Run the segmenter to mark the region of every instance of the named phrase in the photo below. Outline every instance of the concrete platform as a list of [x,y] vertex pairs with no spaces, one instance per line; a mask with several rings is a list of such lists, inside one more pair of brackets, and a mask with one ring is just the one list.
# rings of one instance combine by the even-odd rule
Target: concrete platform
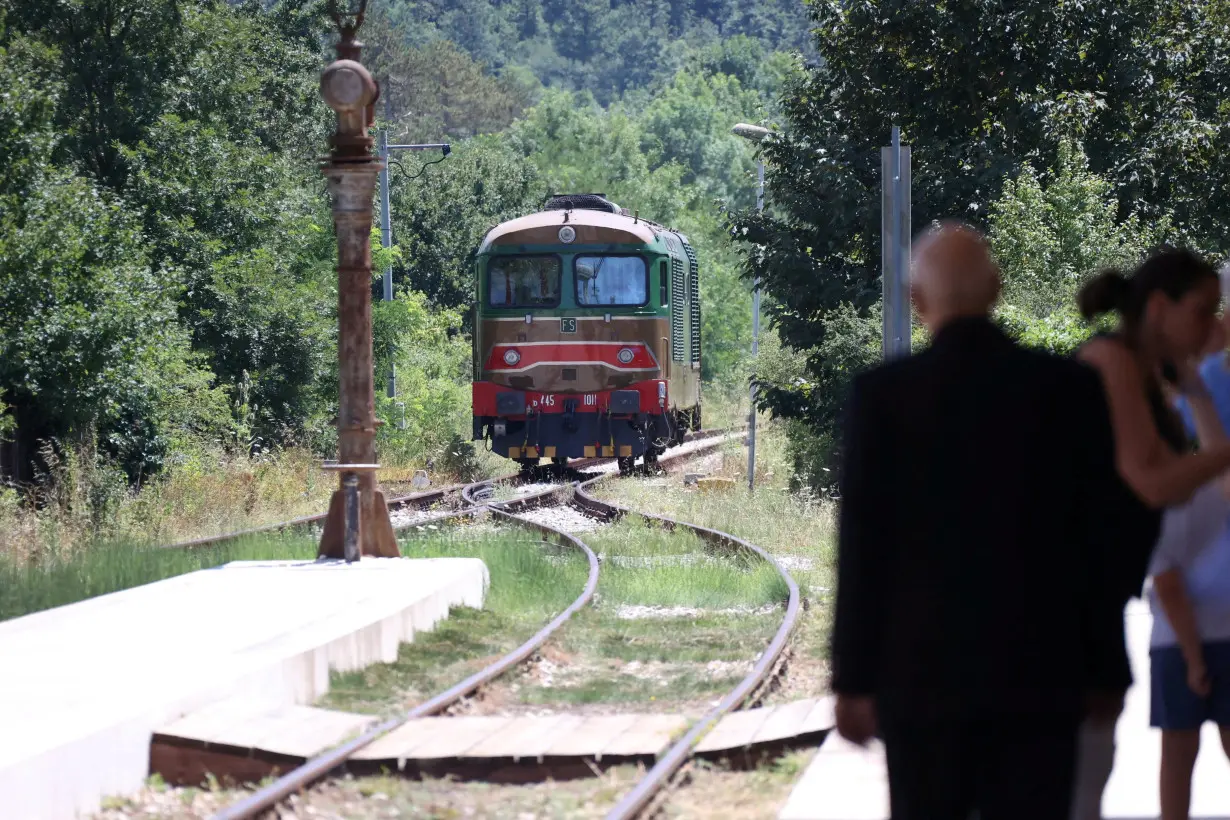
[[[1117,727],[1116,764],[1103,799],[1103,816],[1109,820],[1130,820],[1159,817],[1158,775],[1160,760],[1160,734],[1149,727],[1149,672],[1148,643],[1152,620],[1146,603],[1133,600],[1125,614],[1129,647],[1136,685],[1129,691],[1124,713]],[[827,737],[779,815],[779,820],[888,820],[887,777],[882,746],[876,744],[865,750],[847,743],[833,732]],[[1214,726],[1206,725],[1202,733],[1202,746],[1193,777],[1192,820],[1230,820],[1230,768]]]
[[481,606],[489,576],[480,559],[365,559],[350,567],[341,562],[238,562],[0,623],[0,807],[5,820],[58,820],[93,812],[103,796],[136,791],[148,774],[152,731],[211,703],[241,695],[271,704],[309,704],[328,690],[330,670],[346,671],[395,660],[399,644],[436,625],[454,605]]

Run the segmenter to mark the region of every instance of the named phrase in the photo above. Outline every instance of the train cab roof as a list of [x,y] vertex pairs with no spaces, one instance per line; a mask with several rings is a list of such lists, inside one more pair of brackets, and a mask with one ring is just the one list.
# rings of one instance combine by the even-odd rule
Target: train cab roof
[[599,210],[586,209],[564,210],[544,211],[517,218],[500,224],[487,233],[478,250],[479,254],[488,253],[497,247],[506,246],[575,244],[580,245],[598,245],[621,244],[651,245],[658,241],[660,235],[667,232],[665,228],[633,216]]

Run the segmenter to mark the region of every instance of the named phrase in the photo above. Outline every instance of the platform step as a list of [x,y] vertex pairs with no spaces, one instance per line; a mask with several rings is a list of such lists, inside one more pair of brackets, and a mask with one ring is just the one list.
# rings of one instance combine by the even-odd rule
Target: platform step
[[850,743],[831,731],[789,797],[788,802],[779,815],[779,820],[889,820],[887,773],[882,745],[876,742],[865,748]]
[[104,797],[138,792],[148,775],[153,731],[221,701],[247,697],[282,706],[311,703],[328,690],[330,670],[350,670],[396,658],[399,645],[446,617],[451,605],[481,606],[489,577],[479,559],[365,559],[351,566],[340,562],[235,562],[0,623],[0,728],[0,792],[5,820],[56,820],[93,814]]
[[[1160,735],[1149,727],[1149,682],[1148,649],[1151,620],[1146,604],[1135,600],[1126,608],[1126,628],[1135,684],[1129,692],[1124,713],[1117,726],[1117,748],[1115,766],[1103,798],[1102,813],[1109,820],[1132,820],[1159,817],[1158,773],[1160,762]],[[832,732],[795,787],[787,803],[779,815],[779,820],[889,820],[887,772],[882,745],[876,743],[866,750],[848,743]],[[1230,766],[1220,746],[1217,728],[1210,724],[1203,727],[1201,749],[1193,775],[1192,820],[1230,820]]]
[[[652,760],[687,730],[691,722],[683,716],[657,714],[427,717],[411,720],[364,748],[352,758],[355,768],[424,770],[433,768],[488,769],[521,763],[548,767],[594,761]],[[150,755],[152,770],[169,782],[197,784],[207,773],[249,782],[288,768],[354,736],[374,722],[374,717],[296,706],[234,701],[214,705],[166,725],[154,734]],[[796,702],[742,711],[727,716],[704,737],[696,753],[712,758],[769,746],[815,743],[832,724],[832,704],[828,699],[809,699]]]

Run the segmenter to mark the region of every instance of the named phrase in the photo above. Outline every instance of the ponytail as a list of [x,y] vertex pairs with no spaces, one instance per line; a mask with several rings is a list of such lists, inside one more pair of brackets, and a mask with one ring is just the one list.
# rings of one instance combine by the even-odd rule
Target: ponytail
[[1121,311],[1124,307],[1131,289],[1131,282],[1123,273],[1116,269],[1107,269],[1098,273],[1081,288],[1077,295],[1077,304],[1083,318],[1091,320],[1107,313]]
[[1114,269],[1100,272],[1087,282],[1078,293],[1077,305],[1086,321],[1110,312],[1118,312],[1129,336],[1135,336],[1144,317],[1145,310],[1151,296],[1160,290],[1169,300],[1177,300],[1206,281],[1218,281],[1218,273],[1210,263],[1194,252],[1186,249],[1165,248],[1151,253],[1129,277]]

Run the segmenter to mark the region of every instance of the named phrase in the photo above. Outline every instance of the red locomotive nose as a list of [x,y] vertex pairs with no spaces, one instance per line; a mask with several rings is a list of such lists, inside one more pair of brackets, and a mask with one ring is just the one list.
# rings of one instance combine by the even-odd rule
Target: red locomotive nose
[[578,341],[574,342],[556,342],[497,344],[493,346],[485,364],[486,371],[503,372],[524,372],[543,366],[599,366],[627,372],[650,372],[659,370],[659,364],[648,346],[643,342],[623,342]]

